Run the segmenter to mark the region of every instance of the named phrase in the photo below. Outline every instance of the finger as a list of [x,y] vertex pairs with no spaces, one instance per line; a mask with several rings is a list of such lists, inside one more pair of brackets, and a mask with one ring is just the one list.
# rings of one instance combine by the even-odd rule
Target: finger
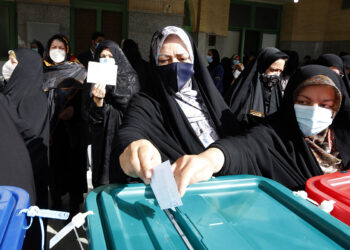
[[130,146],[128,146],[121,155],[120,158],[120,163],[121,167],[125,174],[126,174],[132,177],[139,177],[140,167],[139,159],[137,154],[135,154],[135,149]]
[[180,196],[183,197],[186,191],[187,186],[190,184],[190,181],[193,174],[191,168],[192,170],[192,166],[190,165],[188,165],[183,167],[181,172],[178,176],[177,181],[177,185]]
[[171,167],[173,174],[174,174],[177,168],[178,162],[178,160],[174,162],[171,166]]
[[143,177],[149,181],[152,176],[152,172],[154,165],[152,165],[152,161],[153,153],[155,153],[150,150],[150,146],[146,145],[144,145],[139,148],[138,153],[140,161],[141,169]]

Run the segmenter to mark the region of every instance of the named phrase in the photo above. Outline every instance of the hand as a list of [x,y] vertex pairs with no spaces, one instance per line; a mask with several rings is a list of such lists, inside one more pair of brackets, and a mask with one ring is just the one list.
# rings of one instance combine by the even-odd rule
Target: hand
[[97,107],[102,107],[103,105],[103,100],[105,96],[106,92],[106,85],[104,84],[98,83],[94,85],[91,92],[93,96],[93,99]]
[[138,177],[142,179],[145,184],[149,184],[151,180],[153,168],[161,163],[161,157],[159,152],[151,142],[145,139],[141,139],[133,142],[129,144],[129,145],[120,156],[119,159],[121,167],[125,174],[132,177]]
[[74,113],[74,109],[73,106],[70,106],[66,108],[59,114],[59,118],[63,120],[69,120],[73,117]]
[[214,173],[220,172],[225,160],[224,155],[222,151],[216,148],[210,148],[198,155],[186,155],[178,159],[172,166],[175,179],[181,198],[185,193],[188,185],[202,181],[206,181],[210,179]]

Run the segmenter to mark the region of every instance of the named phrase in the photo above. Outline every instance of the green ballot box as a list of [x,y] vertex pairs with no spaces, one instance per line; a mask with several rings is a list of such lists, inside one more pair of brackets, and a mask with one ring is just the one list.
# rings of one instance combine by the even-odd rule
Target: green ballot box
[[90,192],[86,201],[86,209],[95,212],[87,218],[87,232],[90,249],[100,250],[107,249],[254,249],[350,249],[350,228],[338,220],[302,198],[293,194],[290,190],[276,182],[265,178],[254,176],[243,175],[221,177],[189,186],[185,195],[182,199],[183,206],[177,207],[176,211],[160,209],[149,186],[142,184],[120,185],[109,185],[98,188]]

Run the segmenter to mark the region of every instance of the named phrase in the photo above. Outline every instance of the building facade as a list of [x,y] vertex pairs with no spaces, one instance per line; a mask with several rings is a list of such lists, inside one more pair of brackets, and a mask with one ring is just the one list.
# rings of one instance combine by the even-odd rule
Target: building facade
[[150,41],[153,33],[158,29],[167,25],[175,25],[185,28],[193,37],[202,55],[205,56],[209,48],[216,48],[222,57],[230,57],[236,53],[242,56],[253,54],[262,48],[270,46],[297,51],[302,59],[306,54],[315,58],[323,53],[338,53],[342,51],[350,51],[350,0],[299,0],[298,4],[290,0],[243,1],[239,0],[73,0],[1,0],[0,5],[0,31],[3,36],[0,46],[0,60],[6,60],[8,50],[18,47],[28,47],[33,39],[41,41],[44,45],[50,36],[57,33],[62,33],[70,38],[72,50],[76,55],[85,50],[89,47],[91,33],[98,31],[105,33],[107,39],[112,39],[119,43],[126,38],[131,38],[137,42],[144,58],[148,60]]

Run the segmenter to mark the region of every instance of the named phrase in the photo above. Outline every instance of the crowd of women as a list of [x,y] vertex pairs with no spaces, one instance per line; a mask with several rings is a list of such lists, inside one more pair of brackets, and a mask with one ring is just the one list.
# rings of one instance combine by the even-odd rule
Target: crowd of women
[[[339,57],[333,54],[322,54],[315,64],[298,68],[298,59],[295,52],[287,51],[283,52],[275,48],[264,48],[245,68],[235,56],[220,67],[217,51],[211,50],[207,58],[210,67],[203,61],[191,37],[182,28],[168,26],[154,33],[151,43],[149,64],[142,59],[135,43],[131,40],[124,41],[122,50],[115,42],[108,40],[101,41],[94,51],[94,61],[119,65],[116,86],[108,86],[104,83],[91,84],[86,82],[86,69],[71,53],[69,43],[65,36],[55,35],[48,42],[42,59],[38,53],[29,49],[18,49],[11,51],[2,71],[6,83],[0,95],[0,143],[1,165],[0,184],[20,186],[30,193],[31,203],[47,209],[49,190],[53,209],[61,209],[61,196],[69,192],[71,214],[77,213],[86,191],[87,145],[92,145],[93,187],[113,183],[151,182],[153,167],[166,160],[170,160],[179,192],[184,195],[189,184],[209,180],[212,176],[249,174],[263,176],[279,182],[292,190],[303,189],[307,178],[350,168],[350,87],[348,77],[350,69],[350,56]],[[33,225],[33,237],[27,237],[26,245],[41,244],[35,240],[36,229]],[[228,79],[229,85],[221,85],[218,80]],[[226,66],[230,69],[228,76],[224,69]]]

